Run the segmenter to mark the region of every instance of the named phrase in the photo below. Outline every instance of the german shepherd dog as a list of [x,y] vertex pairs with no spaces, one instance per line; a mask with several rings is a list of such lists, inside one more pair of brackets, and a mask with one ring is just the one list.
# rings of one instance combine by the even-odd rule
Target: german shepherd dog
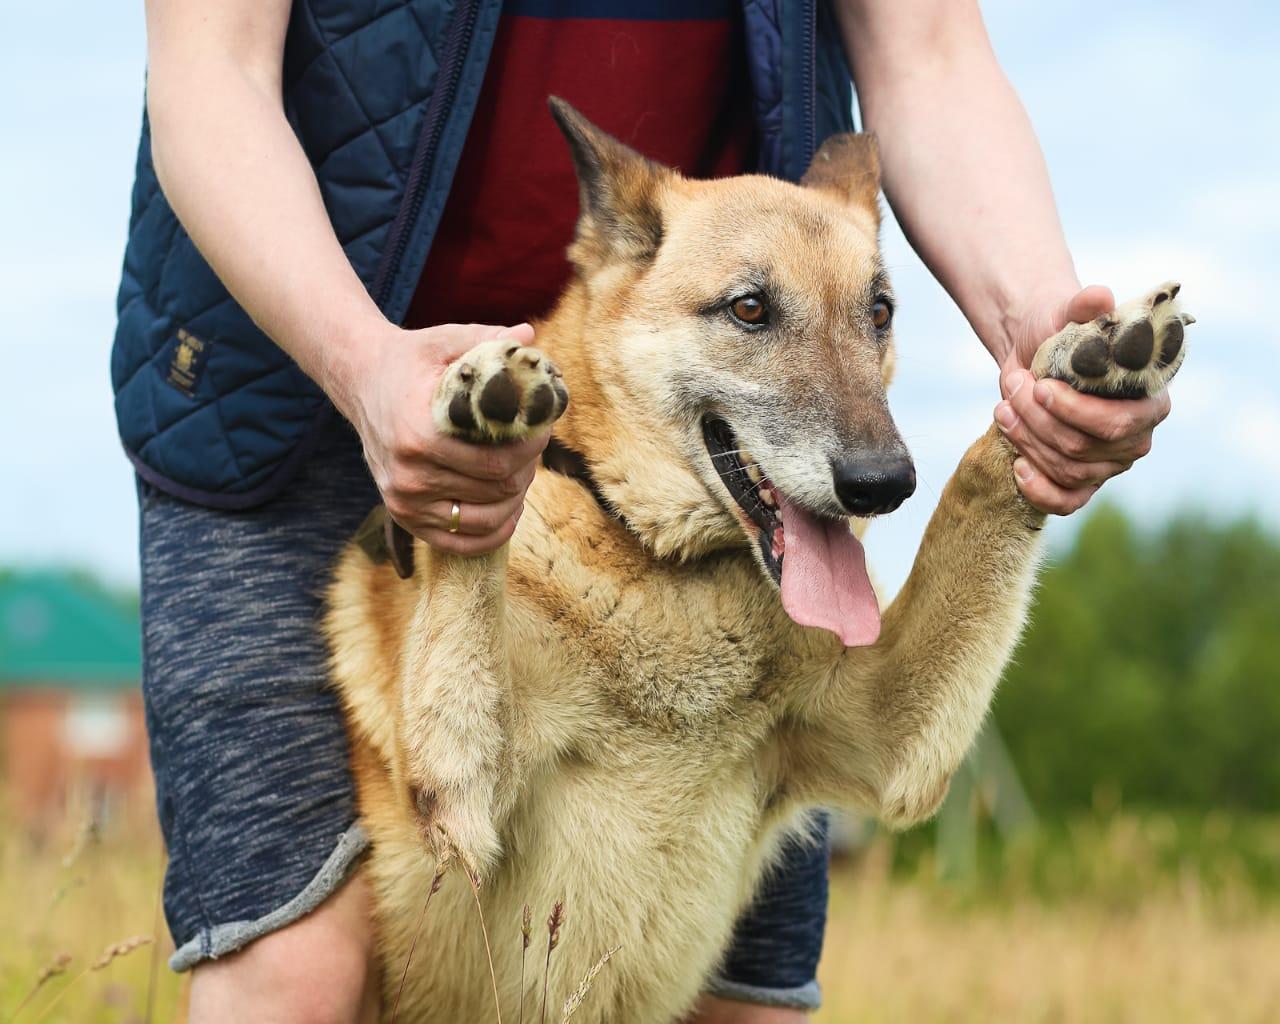
[[[545,931],[522,969],[521,917],[527,903],[542,917],[561,898],[568,917],[548,971],[551,1005],[556,1008],[607,950],[618,949],[575,1013],[576,1021],[672,1021],[689,1011],[785,836],[804,830],[808,812],[842,804],[901,828],[933,814],[976,733],[1025,619],[1043,518],[1015,488],[1012,446],[993,427],[969,449],[940,499],[907,582],[882,617],[859,539],[870,517],[894,510],[915,488],[913,465],[888,410],[894,300],[879,254],[879,162],[872,135],[829,138],[799,185],[756,175],[696,182],[646,160],[552,99],[580,180],[580,218],[569,254],[576,275],[552,315],[537,327],[538,350],[500,341],[478,345],[441,376],[431,406],[439,430],[483,445],[554,432],[513,539],[491,555],[463,558],[392,538],[391,553],[353,542],[338,565],[325,620],[334,676],[349,717],[361,812],[373,846],[364,869],[374,889],[388,1014],[418,930],[421,936],[398,1005],[401,1021],[479,1022],[540,1005]],[[1184,315],[1170,283],[1092,323],[1071,326],[1043,344],[1032,370],[1104,397],[1158,393],[1182,364]],[[492,945],[493,982],[473,891],[462,870],[473,876]],[[439,862],[461,868],[446,874],[422,918]]]

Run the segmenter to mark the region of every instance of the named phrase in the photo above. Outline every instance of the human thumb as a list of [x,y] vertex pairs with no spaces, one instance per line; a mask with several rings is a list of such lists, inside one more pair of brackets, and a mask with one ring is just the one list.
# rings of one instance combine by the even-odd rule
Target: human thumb
[[1082,289],[1064,303],[1056,318],[1055,330],[1060,330],[1070,323],[1086,323],[1115,309],[1114,295],[1110,288],[1099,285],[1090,285]]
[[520,345],[526,345],[532,342],[535,333],[531,325],[523,323],[512,327],[480,324],[448,325],[433,329],[434,356],[442,365],[450,364],[479,344],[500,338],[509,339]]

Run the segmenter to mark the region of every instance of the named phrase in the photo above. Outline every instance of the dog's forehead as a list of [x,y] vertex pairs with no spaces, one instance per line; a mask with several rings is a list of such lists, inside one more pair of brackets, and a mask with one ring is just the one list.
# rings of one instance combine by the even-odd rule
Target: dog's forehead
[[694,250],[706,257],[703,267],[720,267],[730,275],[752,266],[797,283],[810,282],[826,273],[844,277],[870,277],[878,268],[878,239],[874,223],[858,211],[820,192],[763,176],[746,176],[694,183],[682,196],[679,212],[667,222],[669,247],[683,260]]

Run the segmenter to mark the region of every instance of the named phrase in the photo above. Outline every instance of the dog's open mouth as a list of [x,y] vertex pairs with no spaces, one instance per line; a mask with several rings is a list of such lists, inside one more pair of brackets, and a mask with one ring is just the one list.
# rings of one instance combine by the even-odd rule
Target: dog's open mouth
[[774,485],[751,455],[742,449],[732,428],[723,419],[707,416],[702,421],[703,436],[711,461],[725,488],[755,529],[755,541],[766,569],[781,591],[782,603],[789,616],[800,625],[820,627],[835,633],[847,647],[873,644],[879,635],[880,617],[878,601],[867,574],[862,545],[850,530],[848,520],[821,516],[796,504]]
[[745,450],[739,448],[736,436],[725,420],[708,417],[703,420],[704,439],[714,467],[731,496],[758,530],[757,542],[766,565],[776,584],[781,584],[785,541],[782,511],[779,507],[773,485],[764,476],[758,465]]

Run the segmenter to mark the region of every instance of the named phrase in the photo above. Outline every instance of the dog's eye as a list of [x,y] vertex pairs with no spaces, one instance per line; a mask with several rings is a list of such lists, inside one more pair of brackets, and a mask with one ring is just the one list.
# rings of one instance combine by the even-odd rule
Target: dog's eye
[[733,301],[730,307],[730,311],[735,320],[748,327],[761,327],[767,324],[769,319],[769,310],[762,297],[756,294],[741,297]]
[[886,299],[879,299],[871,306],[871,317],[873,325],[879,332],[887,329],[892,319],[893,311],[891,304]]

